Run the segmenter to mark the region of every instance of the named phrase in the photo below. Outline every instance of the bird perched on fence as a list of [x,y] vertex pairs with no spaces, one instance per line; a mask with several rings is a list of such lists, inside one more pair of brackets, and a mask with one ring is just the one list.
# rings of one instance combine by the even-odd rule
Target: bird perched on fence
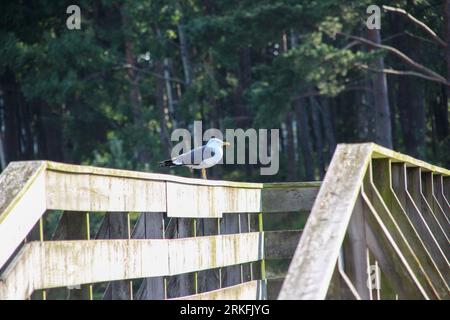
[[207,143],[207,144],[180,155],[176,157],[171,159],[165,160],[159,163],[161,167],[171,167],[184,166],[188,167],[192,169],[201,169],[203,179],[206,179],[206,168],[210,168],[216,164],[222,159],[223,155],[223,147],[231,144],[229,142],[225,142],[217,138],[211,138]]

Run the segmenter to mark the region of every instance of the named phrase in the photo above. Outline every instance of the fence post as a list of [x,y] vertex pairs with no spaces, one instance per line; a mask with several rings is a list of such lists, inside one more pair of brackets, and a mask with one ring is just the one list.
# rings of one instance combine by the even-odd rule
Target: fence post
[[[164,213],[160,213],[142,213],[139,218],[133,231],[132,238],[135,239],[164,239]],[[151,278],[145,278],[135,295],[134,300],[160,300],[165,299],[165,294],[164,277],[153,277]]]

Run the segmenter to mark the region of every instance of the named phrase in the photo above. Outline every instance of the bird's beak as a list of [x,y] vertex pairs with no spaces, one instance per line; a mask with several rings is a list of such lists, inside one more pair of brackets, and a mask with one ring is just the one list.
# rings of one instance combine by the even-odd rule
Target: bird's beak
[[229,146],[232,144],[229,142],[224,142],[223,145],[225,146]]

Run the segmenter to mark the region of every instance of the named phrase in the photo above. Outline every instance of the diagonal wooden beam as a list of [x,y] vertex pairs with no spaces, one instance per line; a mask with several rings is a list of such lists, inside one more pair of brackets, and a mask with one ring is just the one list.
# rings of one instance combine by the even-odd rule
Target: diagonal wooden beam
[[46,208],[45,170],[47,164],[43,161],[34,161],[30,162],[11,162],[0,176],[0,233],[1,237],[0,256],[0,270],[8,260],[34,226],[39,220]]

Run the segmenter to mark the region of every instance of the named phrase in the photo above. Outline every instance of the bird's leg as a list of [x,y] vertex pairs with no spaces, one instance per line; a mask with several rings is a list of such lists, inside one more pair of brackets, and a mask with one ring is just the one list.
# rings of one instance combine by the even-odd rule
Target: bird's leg
[[207,179],[206,173],[206,169],[202,168],[201,171],[202,180],[203,179],[207,180],[205,179]]

